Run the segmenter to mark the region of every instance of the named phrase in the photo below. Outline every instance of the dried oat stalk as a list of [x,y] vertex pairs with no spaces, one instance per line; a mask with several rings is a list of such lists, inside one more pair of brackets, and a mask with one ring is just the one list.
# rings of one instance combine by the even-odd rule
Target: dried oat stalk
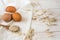
[[47,36],[49,37],[53,37],[53,32],[46,32]]
[[32,40],[32,38],[34,34],[34,30],[32,29],[31,28],[25,37],[25,40]]
[[51,26],[52,25],[57,25],[54,23],[58,20],[55,18],[49,18],[49,16],[47,16],[41,19],[43,22],[49,22],[46,24]]
[[51,33],[48,28],[46,31],[45,31],[48,37],[53,37],[54,36],[52,31]]

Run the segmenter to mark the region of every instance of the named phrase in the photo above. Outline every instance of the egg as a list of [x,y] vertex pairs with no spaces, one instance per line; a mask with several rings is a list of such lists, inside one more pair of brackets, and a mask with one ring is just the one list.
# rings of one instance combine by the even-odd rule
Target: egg
[[12,14],[12,17],[14,21],[18,22],[22,20],[22,18],[21,14],[20,14],[17,12],[16,12]]
[[12,15],[8,13],[6,13],[2,16],[2,20],[5,20],[3,21],[8,22],[12,20]]
[[12,12],[12,13],[16,11],[16,8],[13,6],[9,6],[6,8],[6,12]]

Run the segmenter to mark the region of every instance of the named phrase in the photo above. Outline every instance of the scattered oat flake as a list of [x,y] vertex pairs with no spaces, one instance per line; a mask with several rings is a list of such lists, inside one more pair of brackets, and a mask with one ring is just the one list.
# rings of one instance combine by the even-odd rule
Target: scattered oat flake
[[32,19],[32,20],[36,20],[38,18],[34,16]]
[[48,11],[46,10],[42,10],[43,13],[46,13]]
[[53,32],[46,32],[48,37],[52,37],[53,36]]
[[55,22],[58,21],[54,18],[50,18],[49,21],[51,22]]

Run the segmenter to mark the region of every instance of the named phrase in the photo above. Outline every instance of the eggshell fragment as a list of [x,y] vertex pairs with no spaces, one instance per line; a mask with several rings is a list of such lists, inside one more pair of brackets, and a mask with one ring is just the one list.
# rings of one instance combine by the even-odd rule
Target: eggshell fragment
[[16,10],[17,9],[13,6],[9,6],[6,8],[6,12],[15,12]]
[[14,26],[10,26],[9,29],[10,31],[14,32],[18,32],[20,30],[19,26],[13,25]]
[[18,22],[22,20],[22,18],[21,14],[20,14],[17,12],[16,12],[12,14],[12,17],[14,21]]

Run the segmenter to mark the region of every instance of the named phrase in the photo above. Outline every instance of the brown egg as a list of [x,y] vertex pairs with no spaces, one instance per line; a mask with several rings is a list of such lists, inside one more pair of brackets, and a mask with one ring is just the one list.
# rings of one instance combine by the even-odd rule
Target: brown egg
[[6,12],[15,12],[16,10],[17,9],[13,6],[9,6],[6,8]]
[[8,13],[6,13],[2,16],[2,20],[5,20],[3,21],[8,22],[12,20],[12,15]]
[[21,13],[20,15],[17,11],[16,13],[13,13],[12,16],[13,20],[17,22],[21,21],[22,19]]

